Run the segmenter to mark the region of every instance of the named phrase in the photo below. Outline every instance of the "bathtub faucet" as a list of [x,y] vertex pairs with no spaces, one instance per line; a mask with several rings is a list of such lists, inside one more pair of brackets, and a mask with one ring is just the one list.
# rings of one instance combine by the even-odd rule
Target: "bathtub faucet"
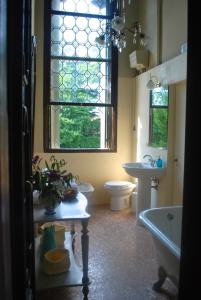
[[154,167],[155,163],[155,161],[151,155],[147,154],[143,156],[143,159],[148,158],[148,162],[149,161],[151,166]]

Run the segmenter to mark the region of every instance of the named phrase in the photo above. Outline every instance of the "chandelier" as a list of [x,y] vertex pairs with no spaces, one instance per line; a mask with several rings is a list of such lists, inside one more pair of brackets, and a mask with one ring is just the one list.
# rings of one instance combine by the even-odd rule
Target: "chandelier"
[[[121,53],[124,48],[126,47],[127,43],[126,38],[127,40],[127,34],[131,34],[133,38],[133,44],[137,47],[145,47],[147,43],[147,38],[143,32],[142,33],[141,25],[138,21],[134,22],[130,27],[126,27],[126,9],[125,11],[126,4],[126,0],[111,0],[112,2],[116,1],[116,8],[112,19],[111,22],[107,23],[106,25],[105,32],[101,35],[96,38],[96,42],[100,45],[105,45],[110,46],[111,44],[116,47],[117,47],[118,51]],[[128,0],[127,3],[129,5],[131,4],[131,0]]]

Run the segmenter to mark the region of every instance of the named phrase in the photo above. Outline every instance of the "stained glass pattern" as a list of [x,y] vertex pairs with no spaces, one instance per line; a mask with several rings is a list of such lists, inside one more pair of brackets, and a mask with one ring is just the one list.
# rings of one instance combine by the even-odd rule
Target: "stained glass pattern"
[[[108,21],[107,19],[87,16],[83,15],[66,15],[61,13],[57,14],[52,14],[51,19],[51,65],[50,69],[51,73],[51,90],[50,88],[51,101],[55,101],[75,103],[94,103],[111,104],[111,47],[108,45],[100,45],[95,41],[97,37],[103,34]],[[86,1],[74,0],[61,1],[52,1],[52,8],[57,9],[62,7],[61,11],[66,11],[68,7],[68,12],[71,5],[74,7],[72,11],[77,13],[79,5],[84,3],[89,6],[87,13],[89,13],[89,7],[95,5],[101,11],[105,9],[105,1]]]
[[108,74],[108,64],[101,62],[95,62],[81,61],[54,60],[54,58],[51,62],[51,101],[77,102],[78,103],[110,103],[110,99],[111,81],[110,74]]
[[101,46],[96,43],[95,39],[104,33],[106,26],[107,21],[104,19],[81,17],[53,15],[51,25],[52,23],[51,32],[51,56],[57,56],[78,57],[96,59],[105,59],[110,57],[110,52],[107,46]]
[[107,12],[106,7],[106,0],[52,0],[52,10],[57,10],[65,12],[66,11],[71,12],[75,12],[89,14],[106,15]]

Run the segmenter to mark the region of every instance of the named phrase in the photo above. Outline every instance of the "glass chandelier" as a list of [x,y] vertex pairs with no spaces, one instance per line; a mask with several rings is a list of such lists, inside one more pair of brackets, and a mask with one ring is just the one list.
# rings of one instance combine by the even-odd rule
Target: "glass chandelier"
[[111,0],[111,2],[116,2],[116,7],[113,18],[112,19],[110,23],[106,24],[105,32],[101,35],[96,38],[96,42],[100,45],[109,45],[113,44],[113,46],[117,47],[119,52],[123,52],[122,51],[126,46],[127,42],[126,41],[127,33],[131,34],[133,37],[133,44],[137,46],[144,47],[146,46],[147,42],[147,38],[143,32],[142,34],[141,25],[138,21],[137,21],[133,23],[130,27],[126,27],[126,10],[125,8],[127,4],[129,5],[131,4],[131,0]]

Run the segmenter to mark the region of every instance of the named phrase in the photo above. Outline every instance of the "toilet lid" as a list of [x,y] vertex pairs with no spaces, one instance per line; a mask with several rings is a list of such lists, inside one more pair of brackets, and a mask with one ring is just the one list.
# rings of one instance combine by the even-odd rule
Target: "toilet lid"
[[130,182],[126,181],[109,181],[105,183],[105,186],[118,189],[125,189],[129,187],[134,186],[134,184]]

